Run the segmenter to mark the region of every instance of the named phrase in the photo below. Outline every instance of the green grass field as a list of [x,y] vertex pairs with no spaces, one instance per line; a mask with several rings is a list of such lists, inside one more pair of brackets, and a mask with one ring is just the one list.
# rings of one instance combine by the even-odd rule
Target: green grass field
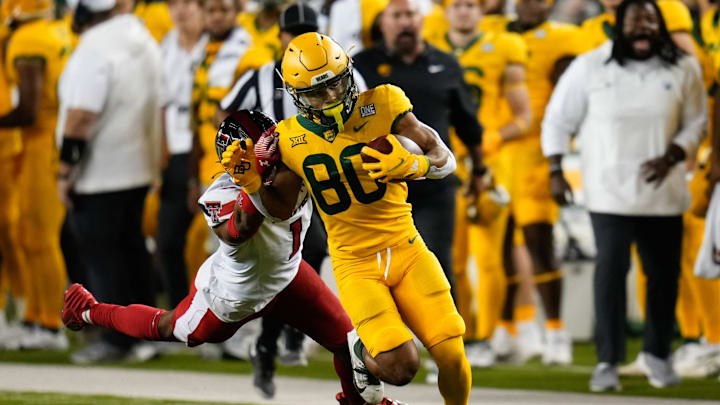
[[[508,365],[500,365],[491,369],[473,370],[473,386],[512,389],[544,390],[588,393],[588,381],[595,362],[594,347],[588,343],[577,343],[574,348],[574,365],[567,367],[548,367],[541,364],[539,360],[534,360],[524,366]],[[135,368],[147,370],[172,370],[248,374],[253,373],[249,362],[222,360],[205,360],[198,357],[195,352],[186,351],[176,354],[165,355],[147,362],[138,364],[124,363],[111,363],[106,365],[113,367]],[[720,383],[717,378],[699,379],[685,379],[680,386],[664,389],[651,388],[644,377],[622,377],[623,390],[620,395],[672,398],[701,399],[720,400]],[[322,352],[305,368],[291,368],[279,366],[276,374],[287,376],[298,376],[325,379],[335,379],[331,357],[328,352]],[[57,364],[70,364],[68,352],[0,352],[0,362],[11,362]],[[641,341],[634,339],[628,341],[628,359],[634,359],[641,346]],[[423,384],[426,372],[422,367],[413,383]],[[28,402],[9,402],[19,404],[44,402],[32,401]],[[66,403],[95,403],[70,401]],[[114,404],[103,399],[103,404]],[[136,404],[125,400],[124,404]],[[90,401],[100,400],[93,397]]]

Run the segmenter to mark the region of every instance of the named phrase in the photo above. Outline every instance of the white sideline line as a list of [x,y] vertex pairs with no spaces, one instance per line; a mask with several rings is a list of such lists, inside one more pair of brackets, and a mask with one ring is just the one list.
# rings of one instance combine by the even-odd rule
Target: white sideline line
[[[277,395],[274,400],[264,400],[253,389],[251,376],[244,375],[177,371],[154,371],[116,368],[0,363],[0,391],[19,391],[52,392],[149,398],[157,399],[232,402],[248,402],[261,404],[304,405],[338,405],[333,396],[341,389],[338,381],[283,377],[276,377]],[[531,391],[473,388],[470,404],[528,404],[553,405],[576,404],[590,405],[625,404],[720,404],[720,402],[651,398]],[[414,384],[404,387],[386,387],[386,391],[392,397],[414,405],[437,405],[443,403],[436,386]]]

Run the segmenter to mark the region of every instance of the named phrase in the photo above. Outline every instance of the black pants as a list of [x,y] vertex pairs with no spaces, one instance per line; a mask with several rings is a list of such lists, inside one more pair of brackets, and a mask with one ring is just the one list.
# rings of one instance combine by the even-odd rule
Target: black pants
[[594,277],[594,298],[596,321],[596,341],[598,362],[617,364],[626,361],[625,333],[626,315],[626,276],[630,266],[630,248],[635,242],[647,280],[646,315],[643,344],[643,350],[663,359],[669,357],[675,320],[675,308],[678,291],[678,279],[680,272],[682,236],[682,216],[655,217],[641,216],[625,216],[590,213],[597,248],[596,269]]
[[81,253],[77,237],[72,229],[71,222],[72,211],[68,211],[61,230],[61,248],[65,262],[69,280],[73,283],[79,283],[84,285],[88,285],[87,276],[87,268]]
[[[80,243],[80,247],[88,272],[89,289],[100,302],[122,305],[139,304],[153,305],[153,293],[150,260],[141,231],[141,225],[144,203],[148,186],[123,191],[93,194],[79,194],[74,197],[74,207],[71,217],[71,226]],[[103,331],[103,339],[109,343],[122,348],[128,348],[134,343],[133,339],[115,332]]]
[[158,216],[158,224],[157,243],[159,257],[166,283],[170,307],[175,308],[189,292],[186,267],[184,256],[187,232],[193,217],[187,206],[188,183],[188,162],[189,154],[175,154],[170,157],[168,164],[163,174],[163,183],[160,195],[160,208]]
[[453,269],[452,250],[454,236],[455,208],[455,194],[457,186],[454,176],[447,180],[425,180],[420,183],[432,182],[433,187],[426,187],[422,184],[411,184],[408,202],[412,203],[412,214],[415,225],[426,244],[438,259],[451,286],[451,293],[454,298],[455,293]]
[[[256,344],[258,352],[273,358],[277,355],[277,341],[281,333],[285,334],[286,349],[296,351],[301,350],[305,336],[303,333],[272,318],[263,317],[262,322],[262,330]],[[311,220],[303,245],[302,255],[304,260],[320,274],[321,266],[324,259],[327,255],[327,236],[322,220],[315,206]]]

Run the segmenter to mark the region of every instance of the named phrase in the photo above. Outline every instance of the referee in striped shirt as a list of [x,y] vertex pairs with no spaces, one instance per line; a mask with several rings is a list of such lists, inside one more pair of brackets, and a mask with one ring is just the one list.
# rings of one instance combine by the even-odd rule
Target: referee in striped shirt
[[[221,102],[215,120],[217,127],[230,112],[246,109],[261,111],[278,121],[295,116],[298,112],[291,96],[285,91],[281,75],[281,60],[264,64],[260,69],[247,71],[235,84],[232,89]],[[284,325],[264,317],[262,323],[262,331],[256,345],[256,353],[252,358],[254,370],[254,384],[266,398],[274,397],[275,387],[273,382],[274,362],[277,352],[277,341]],[[316,32],[318,28],[317,13],[310,7],[302,3],[296,3],[284,10],[279,18],[279,37],[282,47],[281,56],[290,41],[296,36],[309,32]],[[320,216],[314,211],[311,225],[307,233],[302,255],[305,261],[319,272],[322,263],[327,253],[327,237]],[[302,349],[303,335],[289,327],[285,327],[287,359],[279,358],[284,364],[307,364]],[[360,91],[366,90],[365,84],[357,70],[354,77]]]

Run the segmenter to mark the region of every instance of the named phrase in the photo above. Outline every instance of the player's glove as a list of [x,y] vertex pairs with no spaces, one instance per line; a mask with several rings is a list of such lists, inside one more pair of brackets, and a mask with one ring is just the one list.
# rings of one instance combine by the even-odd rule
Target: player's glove
[[429,159],[424,155],[416,155],[411,153],[402,146],[395,136],[389,134],[386,138],[392,146],[390,153],[386,154],[366,146],[362,148],[361,152],[378,160],[378,162],[372,163],[363,163],[362,168],[369,171],[370,177],[382,182],[387,182],[394,179],[409,180],[418,178],[426,175],[429,169]]
[[266,179],[281,158],[280,151],[278,145],[279,138],[275,130],[275,125],[261,135],[255,148],[255,155],[257,166],[257,170],[262,179]]
[[235,140],[222,154],[221,164],[226,171],[232,176],[235,183],[241,186],[248,193],[253,193],[258,191],[262,183],[261,178],[257,170],[255,159],[254,145],[250,137],[243,140]]

